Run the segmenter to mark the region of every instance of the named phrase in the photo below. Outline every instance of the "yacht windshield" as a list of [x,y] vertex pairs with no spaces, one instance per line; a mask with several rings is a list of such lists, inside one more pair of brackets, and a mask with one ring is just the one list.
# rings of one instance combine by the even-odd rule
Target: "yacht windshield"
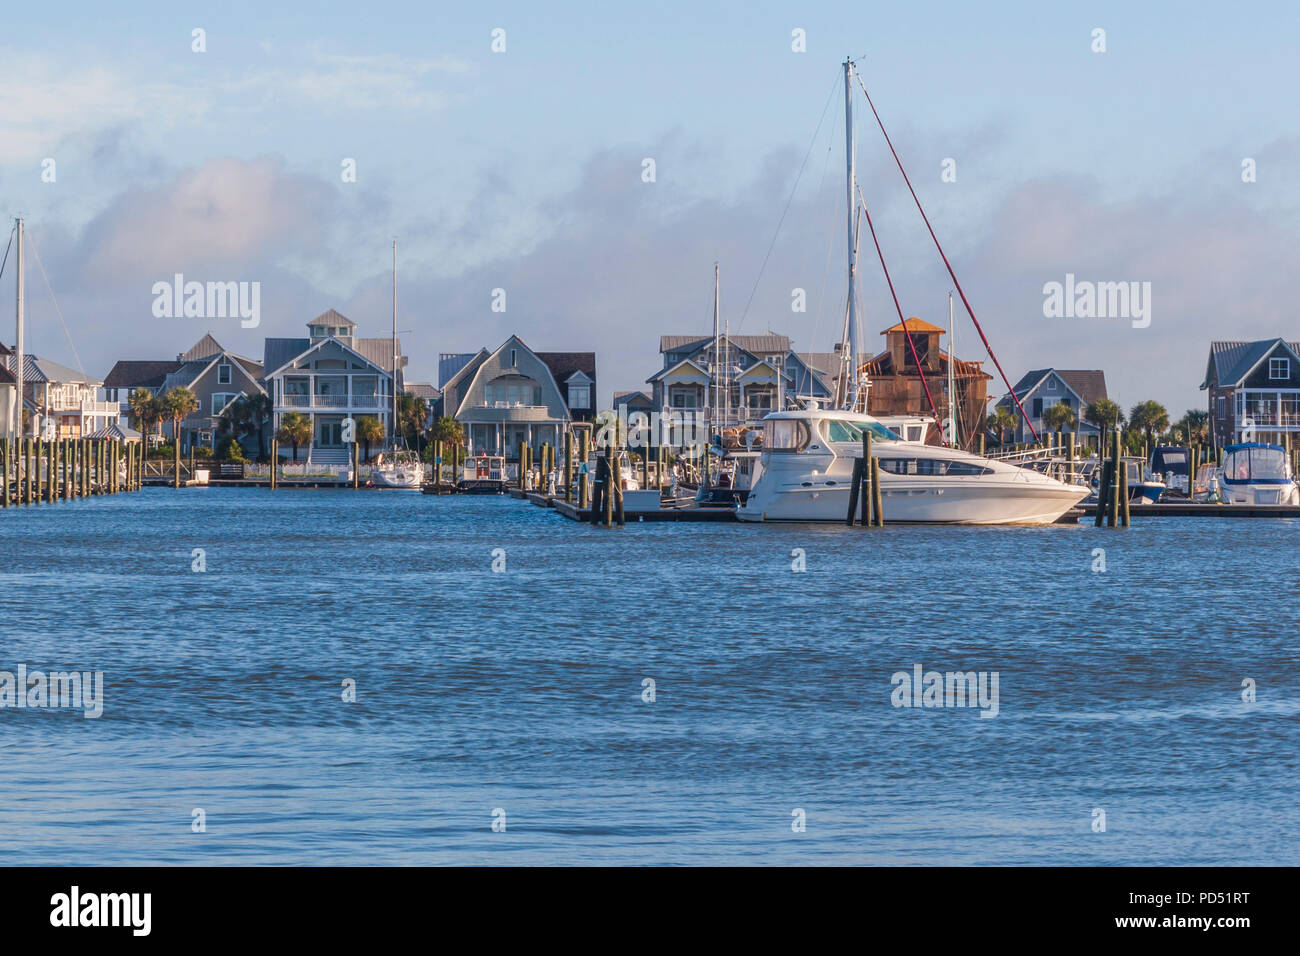
[[796,419],[769,419],[764,424],[763,446],[765,451],[802,451],[809,442],[809,430],[806,422]]
[[1242,448],[1227,454],[1222,471],[1228,479],[1241,481],[1266,479],[1281,480],[1287,477],[1287,464],[1285,450],[1276,448]]
[[895,442],[899,440],[899,436],[878,423],[872,422],[855,422],[830,419],[826,421],[827,431],[827,440],[831,442],[861,442],[864,432],[869,432],[873,440]]

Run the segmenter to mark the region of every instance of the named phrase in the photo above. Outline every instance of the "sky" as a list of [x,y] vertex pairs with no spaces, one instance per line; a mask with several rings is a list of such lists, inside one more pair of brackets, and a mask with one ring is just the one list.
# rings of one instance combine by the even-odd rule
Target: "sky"
[[[993,349],[1013,383],[1028,368],[1101,368],[1121,406],[1155,398],[1175,416],[1205,404],[1201,384],[1211,339],[1300,338],[1290,304],[1300,206],[1300,94],[1295,83],[1300,7],[1274,2],[1237,9],[1204,3],[697,3],[222,3],[58,3],[9,9],[0,41],[0,214],[27,223],[27,349],[102,378],[117,359],[171,359],[210,330],[227,348],[260,359],[265,336],[300,336],[311,317],[335,307],[375,337],[391,333],[391,242],[397,241],[397,315],[413,381],[435,381],[438,353],[494,348],[513,332],[538,351],[596,351],[602,406],[616,390],[641,388],[660,365],[659,335],[711,333],[714,262],[720,264],[722,317],[734,333],[782,332],[801,350],[829,351],[841,333],[846,285],[843,60],[852,55]],[[859,176],[904,313],[945,325],[950,280],[858,90],[853,96]],[[262,311],[257,329],[231,318],[155,317],[153,285],[179,273],[190,281],[259,282]],[[1150,283],[1150,320],[1045,316],[1045,283],[1084,281]],[[871,246],[859,250],[863,340],[871,351],[898,316]],[[955,352],[992,364],[959,302]],[[13,344],[12,305],[0,305],[0,339]],[[0,282],[0,304],[13,302],[13,261]],[[793,289],[805,289],[807,311],[792,311]],[[493,311],[495,289],[505,289],[505,312]]]

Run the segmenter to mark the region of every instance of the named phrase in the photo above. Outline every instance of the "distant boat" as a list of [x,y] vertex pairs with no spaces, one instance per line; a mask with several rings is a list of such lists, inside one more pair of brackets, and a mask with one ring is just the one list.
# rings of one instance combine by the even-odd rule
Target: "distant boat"
[[490,456],[484,453],[475,458],[471,457],[464,461],[462,476],[456,483],[458,492],[474,494],[500,494],[506,491],[507,483],[505,458],[501,456]]
[[1158,446],[1151,452],[1150,467],[1153,477],[1163,481],[1165,488],[1169,491],[1185,496],[1189,495],[1190,449],[1180,446]]
[[382,454],[378,457],[370,479],[372,484],[379,487],[407,489],[420,489],[424,479],[424,465],[415,454],[402,447],[403,440],[398,437],[397,410],[398,348],[396,314],[396,265],[394,240],[393,245],[393,293],[392,297],[393,309],[392,342],[393,355],[392,378],[392,445],[387,458]]
[[1224,503],[1258,505],[1300,505],[1300,493],[1293,478],[1286,449],[1282,446],[1258,443],[1241,443],[1227,446],[1224,450],[1222,473]]

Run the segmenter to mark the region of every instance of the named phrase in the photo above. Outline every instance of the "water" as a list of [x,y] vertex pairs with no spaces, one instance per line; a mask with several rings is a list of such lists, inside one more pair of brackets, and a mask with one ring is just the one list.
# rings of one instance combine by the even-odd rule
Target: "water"
[[[105,709],[98,720],[72,710],[0,709],[0,863],[484,864],[515,863],[1299,864],[1297,641],[1295,521],[1135,519],[1135,528],[883,528],[658,523],[594,530],[516,500],[314,490],[149,489],[132,495],[0,512],[0,668],[103,670]],[[999,672],[999,710],[893,708],[891,674],[928,669]],[[1258,701],[1241,701],[1244,678],[1257,682]],[[193,548],[204,549],[207,572],[192,572]],[[346,678],[356,680],[357,702],[341,701]],[[1105,548],[1106,573],[1093,573],[1095,547]],[[804,549],[807,571],[791,571],[794,548]],[[642,701],[642,679],[655,680],[656,701]],[[192,832],[193,810],[204,810],[207,832]],[[492,832],[493,810],[505,811],[506,833]],[[1106,811],[1106,832],[1093,832],[1093,809]],[[792,832],[795,809],[805,811],[806,833]],[[491,571],[495,548],[505,549],[505,571]]]

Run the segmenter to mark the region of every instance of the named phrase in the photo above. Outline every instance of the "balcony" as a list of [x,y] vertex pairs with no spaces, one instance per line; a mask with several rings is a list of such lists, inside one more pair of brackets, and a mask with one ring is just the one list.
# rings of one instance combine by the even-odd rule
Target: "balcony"
[[285,394],[280,397],[275,406],[276,410],[291,410],[337,411],[349,410],[376,411],[388,408],[391,400],[388,396],[378,395],[317,395]]

